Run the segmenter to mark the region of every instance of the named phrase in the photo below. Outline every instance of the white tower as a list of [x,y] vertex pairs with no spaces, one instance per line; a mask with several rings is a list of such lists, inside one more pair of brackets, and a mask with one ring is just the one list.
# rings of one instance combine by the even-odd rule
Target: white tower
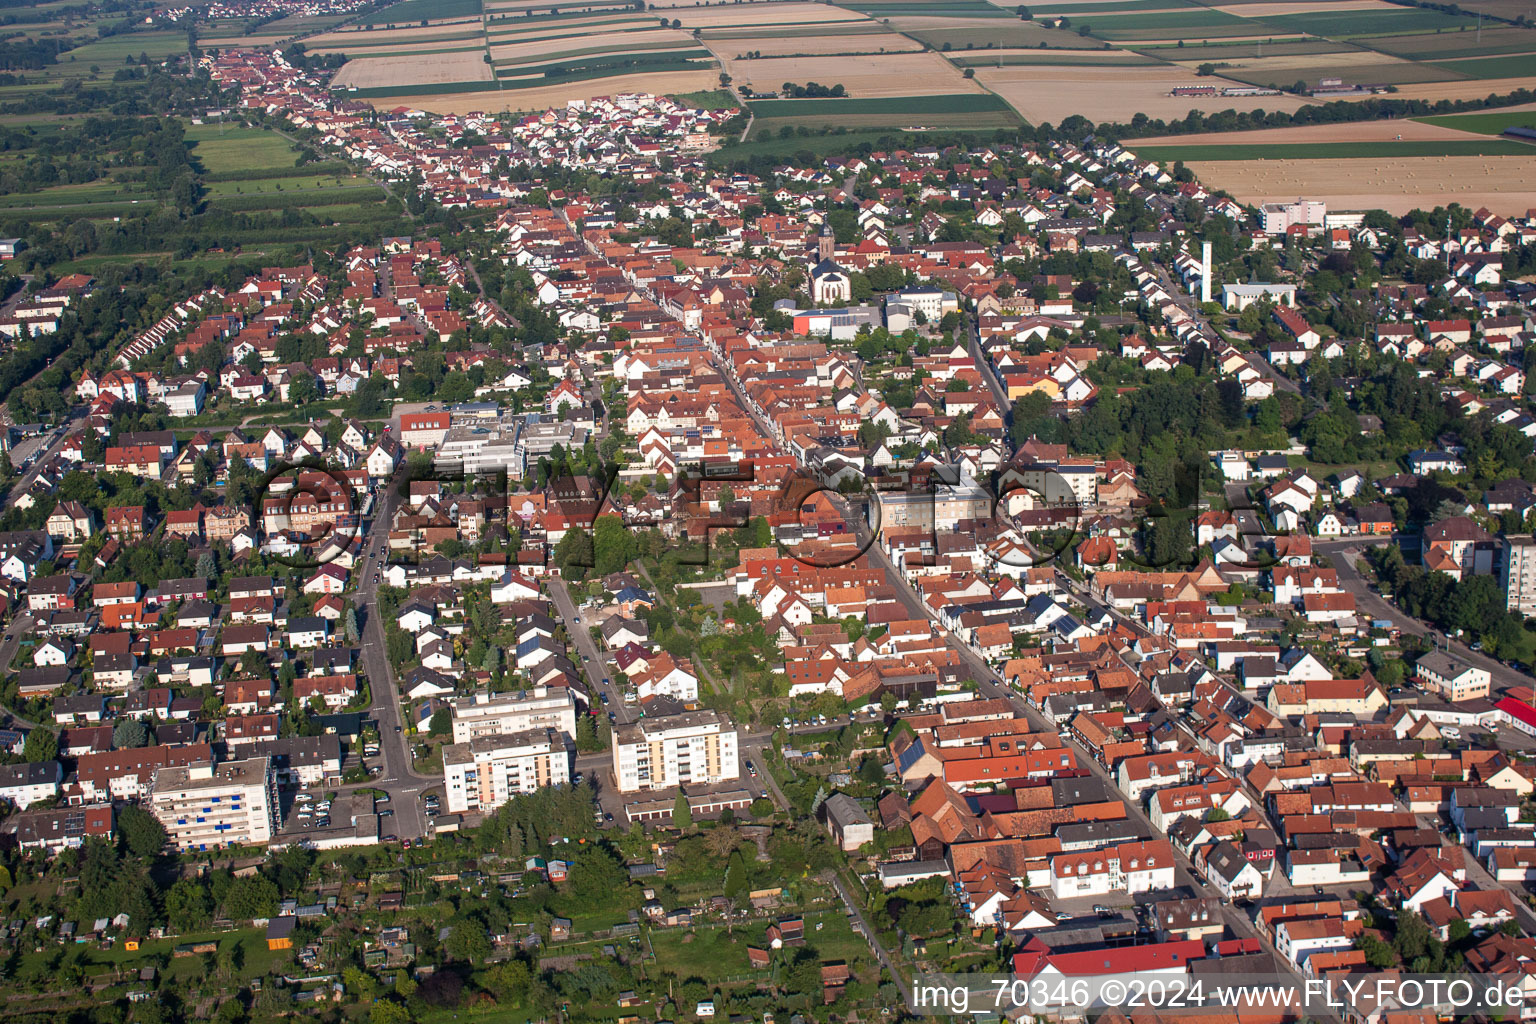
[[1201,299],[1202,304],[1211,302],[1212,286],[1212,243],[1206,240],[1203,244],[1202,253],[1202,266]]

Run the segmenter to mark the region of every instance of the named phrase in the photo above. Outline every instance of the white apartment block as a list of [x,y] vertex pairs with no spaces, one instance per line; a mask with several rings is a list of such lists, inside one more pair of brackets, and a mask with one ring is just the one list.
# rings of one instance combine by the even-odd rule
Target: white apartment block
[[276,785],[269,757],[255,757],[216,764],[210,761],[183,767],[169,767],[156,770],[149,795],[150,807],[179,851],[215,849],[233,844],[259,845],[270,842],[276,830],[278,802]]
[[1509,535],[1504,538],[1504,555],[1501,575],[1506,597],[1507,610],[1530,616],[1536,615],[1536,539],[1528,535]]
[[689,783],[711,784],[739,778],[738,733],[722,716],[710,709],[642,720],[619,726],[613,732],[613,766],[619,792],[633,792],[663,789]]
[[513,795],[529,793],[546,786],[570,784],[571,778],[571,758],[564,738],[557,730],[548,728],[505,735],[487,735],[445,747],[443,753],[447,810],[451,813],[487,812],[506,803]]
[[566,687],[536,687],[532,689],[494,695],[481,693],[451,701],[453,742],[460,745],[482,737],[514,735],[532,731],[552,729],[561,734],[565,742],[573,742],[576,726],[576,700]]

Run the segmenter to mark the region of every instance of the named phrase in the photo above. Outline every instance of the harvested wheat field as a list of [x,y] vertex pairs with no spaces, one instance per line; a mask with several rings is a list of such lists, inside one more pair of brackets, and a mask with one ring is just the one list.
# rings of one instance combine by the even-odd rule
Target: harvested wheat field
[[599,53],[653,47],[649,44],[668,44],[680,49],[692,49],[697,45],[688,34],[667,29],[656,29],[632,32],[615,32],[586,35],[579,34],[552,40],[520,43],[492,43],[491,52],[494,61],[555,60],[574,54]]
[[809,26],[835,22],[869,22],[868,18],[853,10],[835,7],[825,4],[791,2],[787,3],[764,3],[709,7],[682,5],[671,8],[671,17],[682,22],[684,29],[721,27],[739,25],[785,26],[806,25],[808,35],[817,31]]
[[1520,213],[1536,205],[1536,160],[1520,156],[1462,156],[1389,159],[1322,159],[1230,161],[1189,161],[1186,165],[1206,185],[1230,192],[1238,201],[1251,204],[1291,199],[1298,195],[1326,202],[1330,209],[1349,210],[1382,209],[1394,215],[1456,202],[1473,209],[1482,206],[1506,215]]
[[840,34],[821,34],[814,36],[768,37],[745,35],[722,37],[705,36],[702,42],[720,56],[731,58],[748,51],[757,52],[765,58],[798,55],[867,54],[913,52],[922,49],[921,44],[905,36],[891,32],[859,32]]
[[768,92],[780,90],[784,82],[803,84],[813,81],[828,86],[842,84],[851,98],[870,98],[980,92],[975,82],[965,79],[957,68],[934,52],[840,57],[796,57],[725,61],[727,71],[736,83],[747,84],[753,91]]
[[1068,114],[1079,114],[1093,121],[1129,122],[1138,111],[1156,119],[1183,118],[1191,109],[1209,112],[1231,109],[1296,110],[1304,102],[1292,96],[1229,97],[1225,96],[1171,96],[1174,87],[1211,85],[1211,81],[1179,67],[1142,68],[1037,66],[1006,66],[1002,68],[977,67],[976,79],[1010,103],[1020,114],[1033,123],[1058,122]]
[[[1129,148],[1163,146],[1220,146],[1379,142],[1402,141],[1473,141],[1485,136],[1406,119],[1392,119],[1375,121],[1297,126],[1297,127],[1165,136],[1127,140]],[[1500,108],[1515,111],[1523,108]]]
[[354,87],[361,89],[402,87],[492,80],[492,68],[484,60],[484,50],[404,57],[380,57],[349,60],[336,74],[332,84],[343,88]]
[[515,89],[392,97],[369,100],[374,106],[387,109],[402,106],[434,113],[462,114],[472,112],[498,113],[507,112],[537,112],[552,108],[564,108],[568,100],[617,95],[624,93],[649,93],[667,95],[710,90],[718,87],[718,72],[709,70],[648,73],[567,82],[563,84]]

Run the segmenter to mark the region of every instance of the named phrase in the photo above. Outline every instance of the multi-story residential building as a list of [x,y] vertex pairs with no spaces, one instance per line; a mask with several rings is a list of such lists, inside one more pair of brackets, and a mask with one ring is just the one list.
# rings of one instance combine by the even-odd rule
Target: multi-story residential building
[[19,808],[27,808],[33,803],[57,796],[63,776],[60,764],[56,760],[45,762],[0,766],[0,800]]
[[504,804],[514,795],[531,792],[547,786],[569,784],[571,777],[571,758],[565,739],[557,729],[545,728],[506,734],[485,735],[445,747],[443,754],[447,811],[451,813],[486,812]]
[[150,809],[160,821],[169,838],[179,850],[210,850],[234,844],[266,844],[276,832],[278,803],[276,785],[268,756],[215,764],[211,759],[197,764],[160,769],[155,773],[149,795]]
[[1506,596],[1506,609],[1528,616],[1536,615],[1536,538],[1529,534],[1505,536],[1501,573],[1501,580]]
[[619,792],[629,792],[660,789],[690,783],[711,784],[739,778],[738,733],[725,718],[710,709],[642,719],[638,722],[619,726],[613,733],[613,766]]
[[514,735],[535,730],[552,729],[560,733],[567,744],[573,740],[576,727],[576,701],[569,689],[564,687],[535,687],[529,690],[492,695],[481,693],[451,701],[452,712],[453,742],[458,745],[481,737]]
[[1452,702],[1488,697],[1492,677],[1488,671],[1471,664],[1446,652],[1434,651],[1419,659],[1414,668],[1415,673],[1427,687]]

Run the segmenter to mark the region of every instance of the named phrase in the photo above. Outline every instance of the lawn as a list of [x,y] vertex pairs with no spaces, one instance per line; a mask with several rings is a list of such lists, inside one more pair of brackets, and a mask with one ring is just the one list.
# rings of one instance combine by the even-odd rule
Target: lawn
[[216,124],[189,125],[186,132],[191,155],[206,173],[244,172],[293,167],[297,155],[291,144],[283,137],[266,129]]
[[1452,60],[1431,62],[1435,66],[1480,79],[1493,79],[1511,77],[1528,77],[1536,73],[1536,54],[1492,57],[1477,59]]
[[1293,144],[1157,146],[1136,148],[1137,154],[1145,159],[1162,162],[1277,160],[1282,159],[1342,159],[1508,155],[1536,156],[1536,146],[1510,140],[1472,140]]

